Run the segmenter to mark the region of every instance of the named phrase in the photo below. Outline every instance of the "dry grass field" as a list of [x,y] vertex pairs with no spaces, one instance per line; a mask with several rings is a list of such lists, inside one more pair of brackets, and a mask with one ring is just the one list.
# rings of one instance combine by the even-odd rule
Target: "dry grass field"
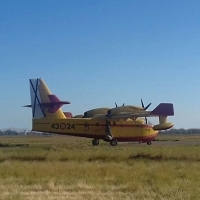
[[111,147],[108,143],[102,142],[96,147],[92,146],[90,139],[85,139],[63,136],[54,136],[50,137],[38,136],[0,137],[0,199],[7,200],[15,200],[26,199],[31,200],[35,199],[39,200],[48,199],[60,200],[64,199],[71,200],[89,199],[102,200],[127,200],[140,199],[151,200],[168,199],[172,200],[179,199],[200,199],[200,135],[159,135],[150,147],[146,144],[128,143],[121,143],[116,147]]

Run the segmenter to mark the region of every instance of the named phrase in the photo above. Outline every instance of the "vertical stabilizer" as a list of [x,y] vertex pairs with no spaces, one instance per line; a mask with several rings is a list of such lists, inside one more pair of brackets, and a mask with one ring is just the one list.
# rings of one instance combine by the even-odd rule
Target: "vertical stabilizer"
[[[60,108],[62,102],[57,98],[57,102],[52,102],[52,94],[45,83],[42,79],[30,79],[30,86],[31,104],[33,117],[34,119],[39,118],[66,118],[64,114]],[[53,108],[57,107],[56,109],[51,109]],[[59,108],[58,105],[59,105],[60,105]]]

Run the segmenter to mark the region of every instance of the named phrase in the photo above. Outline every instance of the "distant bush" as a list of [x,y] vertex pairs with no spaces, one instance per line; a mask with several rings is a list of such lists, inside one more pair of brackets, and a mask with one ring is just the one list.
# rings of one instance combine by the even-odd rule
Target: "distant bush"
[[182,129],[172,129],[158,132],[161,134],[200,134],[200,129],[194,129],[196,128],[190,129],[186,129],[180,128]]
[[7,129],[9,130],[1,131],[0,129],[0,134],[1,136],[8,135],[24,135],[24,132],[18,132],[13,130]]

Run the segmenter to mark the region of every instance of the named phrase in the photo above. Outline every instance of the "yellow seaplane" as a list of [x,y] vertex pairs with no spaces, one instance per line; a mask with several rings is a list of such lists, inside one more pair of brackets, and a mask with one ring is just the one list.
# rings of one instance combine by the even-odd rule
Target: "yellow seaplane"
[[[62,101],[55,95],[51,93],[44,81],[40,78],[36,79],[30,79],[30,84],[31,104],[24,107],[32,107],[32,131],[35,131],[51,133],[81,137],[92,138],[92,144],[96,147],[99,143],[99,139],[110,143],[110,145],[115,146],[120,142],[133,142],[146,143],[150,145],[152,140],[158,135],[158,131],[169,129],[175,124],[167,122],[167,116],[173,116],[174,114],[173,104],[169,103],[161,103],[152,111],[147,110],[150,104],[145,107],[141,99],[142,107],[132,106],[127,105],[117,106],[113,108],[97,108],[86,111],[83,115],[78,115],[74,116],[69,112],[62,112],[61,107],[65,104],[71,103],[67,101]],[[147,117],[155,117],[159,117],[159,124],[155,125],[148,123]]]

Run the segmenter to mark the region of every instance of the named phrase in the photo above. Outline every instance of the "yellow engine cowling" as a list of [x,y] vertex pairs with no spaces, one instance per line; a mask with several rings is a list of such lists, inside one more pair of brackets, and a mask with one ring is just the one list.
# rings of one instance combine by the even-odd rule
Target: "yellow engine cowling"
[[115,115],[123,113],[132,113],[144,110],[142,107],[133,106],[125,105],[127,106],[122,106],[110,109],[108,112],[108,115]]
[[102,115],[106,115],[108,111],[110,108],[95,108],[97,109],[93,109],[85,112],[84,114],[84,118],[91,118]]

